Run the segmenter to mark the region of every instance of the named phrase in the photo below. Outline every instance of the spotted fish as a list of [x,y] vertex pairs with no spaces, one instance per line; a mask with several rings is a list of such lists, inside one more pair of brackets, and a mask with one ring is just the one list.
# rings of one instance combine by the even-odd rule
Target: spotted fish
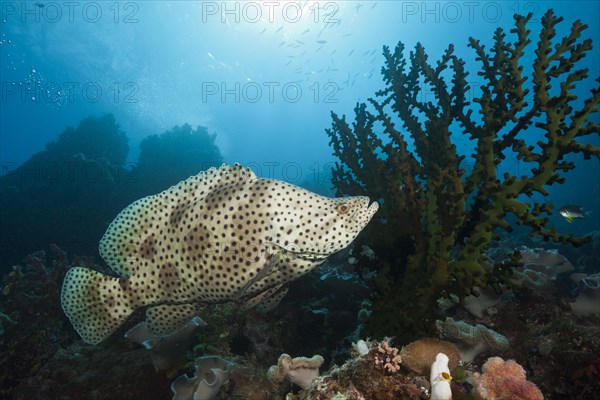
[[137,308],[146,307],[146,320],[150,333],[162,336],[173,333],[190,321],[204,305],[235,301],[245,307],[276,305],[286,292],[288,283],[315,268],[330,255],[348,246],[370,220],[379,207],[376,202],[370,204],[368,197],[327,198],[282,181],[257,178],[252,171],[237,164],[230,166],[225,164],[193,176],[158,194],[140,199],[123,210],[110,225],[99,245],[100,254],[118,277],[109,276],[86,268],[74,267],[67,272],[62,288],[61,299],[64,311],[79,334],[88,343],[97,344],[114,332]]

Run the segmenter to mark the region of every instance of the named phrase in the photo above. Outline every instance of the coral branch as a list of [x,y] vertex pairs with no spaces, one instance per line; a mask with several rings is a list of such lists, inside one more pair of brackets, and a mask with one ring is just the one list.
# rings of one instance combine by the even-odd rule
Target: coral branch
[[[514,223],[528,227],[545,240],[581,245],[588,239],[560,233],[547,225],[554,206],[547,202],[530,204],[527,200],[537,193],[547,196],[549,186],[565,182],[565,173],[576,166],[566,156],[579,153],[584,159],[600,158],[600,148],[579,139],[599,134],[600,128],[591,116],[599,111],[600,87],[593,87],[588,98],[578,99],[574,91],[589,83],[587,68],[578,68],[578,62],[591,50],[591,40],[580,38],[587,26],[576,20],[566,37],[557,40],[555,27],[563,20],[550,10],[543,16],[539,40],[535,46],[532,79],[524,71],[525,55],[532,42],[527,26],[533,15],[515,15],[515,26],[508,34],[501,29],[495,31],[492,45],[488,48],[478,40],[471,38],[468,46],[474,50],[480,68],[476,73],[482,80],[480,96],[469,101],[466,63],[454,53],[454,45],[449,45],[437,63],[430,63],[425,49],[419,44],[405,57],[405,46],[400,42],[392,52],[387,46],[383,50],[385,61],[382,74],[386,87],[369,100],[372,112],[365,103],[356,105],[353,125],[332,112],[332,127],[327,131],[336,157],[340,160],[333,172],[333,181],[339,195],[367,195],[382,200],[378,223],[371,224],[362,240],[377,252],[379,265],[373,267],[372,260],[359,260],[358,267],[377,268],[380,272],[375,281],[378,291],[367,328],[370,334],[410,336],[406,340],[432,332],[436,298],[453,294],[461,298],[490,283],[499,284],[509,276],[505,265],[486,271],[482,265],[491,240],[498,231],[512,231]],[[460,135],[471,141],[475,149],[473,166],[465,165],[465,155],[458,152],[455,141]],[[522,173],[499,173],[505,159],[517,159],[523,166]],[[426,100],[420,94],[424,82],[434,97]]]

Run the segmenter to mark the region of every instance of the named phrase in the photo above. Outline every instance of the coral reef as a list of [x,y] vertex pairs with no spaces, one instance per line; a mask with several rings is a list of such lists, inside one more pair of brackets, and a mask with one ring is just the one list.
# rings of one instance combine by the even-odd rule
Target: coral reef
[[76,128],[67,128],[56,141],[47,144],[46,149],[35,154],[23,164],[0,178],[0,198],[2,198],[0,236],[0,269],[6,270],[10,265],[19,261],[29,253],[41,249],[47,249],[48,243],[56,243],[69,252],[80,254],[93,254],[98,240],[106,228],[106,224],[120,208],[117,198],[118,185],[124,180],[127,174],[124,165],[128,149],[127,138],[110,113],[99,117],[84,118]]
[[134,171],[136,191],[139,195],[144,196],[157,193],[199,172],[222,164],[223,160],[219,149],[215,143],[216,134],[209,134],[207,128],[200,126],[194,129],[188,124],[172,127],[174,128],[159,135],[150,135],[140,143],[140,153],[137,165]]
[[401,370],[395,368],[391,371],[383,367],[380,361],[383,353],[379,349],[386,349],[385,354],[394,354],[395,348],[391,347],[388,341],[379,342],[375,341],[369,343],[370,351],[366,354],[348,359],[341,367],[334,367],[314,380],[308,388],[297,396],[291,396],[290,399],[315,400],[326,400],[335,399],[358,400],[370,399],[385,400],[404,400],[408,399],[417,400],[426,394],[426,389],[420,385],[418,380],[399,372]]
[[[0,297],[0,311],[10,316],[16,323],[5,326],[6,330],[0,339],[0,397],[16,399],[43,399],[56,398],[69,399],[86,398],[99,400],[118,398],[126,390],[128,395],[137,398],[165,397],[169,395],[168,386],[170,382],[156,373],[144,349],[132,350],[133,345],[96,348],[82,345],[74,331],[70,329],[59,302],[60,284],[69,266],[75,263],[79,265],[92,265],[91,260],[80,257],[70,257],[57,246],[51,245],[48,252],[40,251],[27,256],[22,263],[13,267],[13,271],[4,277],[2,293]],[[144,382],[144,385],[132,385],[131,382]]]
[[[458,352],[451,343],[428,339],[419,340],[428,350],[409,344],[400,351],[402,362],[394,373],[375,362],[383,355],[378,349],[396,349],[391,341],[365,340],[353,350],[346,340],[347,351],[329,348],[341,361],[324,372],[304,391],[291,384],[274,384],[268,378],[267,369],[285,348],[312,350],[310,346],[297,340],[300,335],[310,343],[317,343],[322,331],[307,331],[298,318],[303,312],[294,298],[285,300],[280,308],[271,313],[239,313],[234,306],[209,306],[201,316],[209,323],[194,337],[193,350],[188,353],[187,367],[159,372],[153,364],[156,349],[149,351],[118,335],[101,346],[86,346],[71,328],[60,307],[58,295],[63,276],[70,265],[82,265],[102,269],[86,258],[68,256],[56,246],[50,246],[50,251],[33,253],[5,276],[0,297],[0,312],[15,323],[3,319],[4,332],[0,337],[0,397],[19,399],[74,399],[87,398],[98,400],[121,398],[167,399],[173,397],[169,389],[174,377],[186,372],[191,376],[194,372],[194,360],[210,353],[235,362],[229,374],[229,382],[220,388],[216,399],[270,400],[287,398],[292,399],[424,399],[431,393],[429,367],[439,351],[448,354],[452,379],[450,383],[453,400],[474,399],[469,378],[485,360],[478,356],[470,363],[458,367]],[[539,289],[524,288],[496,304],[497,312],[484,317],[485,323],[510,339],[511,346],[502,352],[502,357],[514,359],[527,370],[527,375],[542,391],[547,399],[591,399],[600,389],[600,361],[596,355],[600,352],[600,316],[577,316],[570,311],[571,290],[575,285],[566,277],[559,276]],[[480,321],[460,307],[448,309],[456,322],[462,320],[473,328]],[[318,292],[329,279],[322,281],[316,272],[310,282],[298,283],[300,288]],[[120,334],[144,318],[140,312]],[[423,359],[419,367],[415,368],[414,357]],[[254,355],[255,345],[262,351]],[[319,307],[329,304],[323,301]]]
[[476,398],[483,400],[497,400],[501,399],[524,400],[543,400],[543,395],[535,384],[526,380],[526,374],[524,369],[517,363],[513,360],[506,361],[499,357],[492,357],[486,361],[482,368],[483,374],[475,373],[473,377]]
[[187,125],[176,127],[160,136],[151,136],[143,141],[139,164],[131,169],[125,164],[129,148],[126,134],[120,128],[112,114],[106,114],[99,117],[88,117],[83,119],[76,128],[68,128],[54,141],[47,144],[46,149],[33,155],[29,160],[0,177],[0,198],[2,198],[0,236],[0,270],[5,270],[30,252],[47,248],[48,243],[56,243],[72,254],[95,254],[98,241],[115,215],[129,203],[152,192],[158,192],[222,160],[220,152],[214,141],[216,135],[209,135],[203,126],[193,130]]
[[[492,46],[488,48],[472,37],[469,43],[481,68],[476,73],[482,81],[480,97],[469,100],[466,62],[454,53],[454,46],[450,45],[436,64],[431,64],[421,44],[406,58],[402,42],[393,51],[384,46],[385,65],[381,71],[387,87],[369,101],[374,111],[370,111],[365,103],[355,107],[355,121],[350,125],[345,118],[332,113],[332,128],[327,130],[335,156],[340,160],[333,170],[333,182],[339,195],[364,195],[381,199],[380,221],[370,225],[362,239],[378,256],[377,263],[359,256],[357,269],[379,269],[374,282],[378,292],[364,333],[377,336],[394,335],[407,341],[432,333],[437,297],[454,294],[461,299],[472,293],[475,287],[498,286],[509,278],[509,269],[517,260],[496,265],[489,271],[484,268],[485,253],[496,233],[513,229],[513,221],[547,240],[580,245],[586,241],[569,234],[561,234],[548,224],[554,206],[546,200],[535,202],[534,194],[548,195],[548,186],[565,182],[565,173],[576,166],[565,157],[577,153],[585,159],[600,157],[600,148],[581,140],[599,133],[599,125],[592,116],[598,109],[600,91],[597,86],[591,88],[591,95],[581,100],[581,86],[592,86],[588,79],[588,70],[577,65],[592,47],[591,39],[581,39],[586,25],[577,20],[564,38],[556,38],[556,26],[563,20],[550,10],[540,19],[542,25],[532,67],[525,65],[525,54],[531,42],[527,25],[532,16],[515,15],[516,27],[510,31],[515,40],[507,41],[508,34],[501,28],[496,30]],[[467,166],[464,154],[459,154],[455,142],[461,137],[467,137],[475,149],[472,168]],[[525,173],[504,172],[503,159],[518,159]],[[427,102],[420,94],[423,81],[435,99]]]

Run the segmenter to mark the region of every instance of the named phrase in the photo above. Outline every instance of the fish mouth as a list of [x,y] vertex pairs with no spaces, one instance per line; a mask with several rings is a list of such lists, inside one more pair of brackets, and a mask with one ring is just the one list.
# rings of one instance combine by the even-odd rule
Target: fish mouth
[[370,221],[378,209],[380,204],[376,201],[371,202],[369,198],[365,196],[357,197],[358,203],[356,209],[347,219],[353,223],[361,225],[361,230]]
[[[368,206],[367,211],[371,217],[375,214],[379,207],[379,203],[376,201],[374,201],[369,205]],[[370,201],[370,200],[371,199],[367,200]],[[368,204],[368,202],[366,203]]]
[[[356,219],[361,217],[365,219],[364,224],[365,225],[370,221],[379,208],[379,204],[376,200],[371,203],[371,201],[368,197],[364,197],[364,207],[360,207],[351,218],[356,221]],[[360,215],[366,211],[366,215]]]

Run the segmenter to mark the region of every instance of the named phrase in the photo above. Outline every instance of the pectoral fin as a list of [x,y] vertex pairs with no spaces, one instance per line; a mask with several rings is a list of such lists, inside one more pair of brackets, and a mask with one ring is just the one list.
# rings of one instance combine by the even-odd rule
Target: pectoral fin
[[281,301],[288,291],[288,287],[289,286],[285,285],[280,287],[277,291],[266,297],[256,306],[257,310],[261,312],[267,312],[271,311],[277,307]]
[[275,271],[275,268],[279,262],[281,255],[278,253],[271,255],[263,268],[248,282],[244,285],[235,298],[236,301],[247,295],[250,288],[257,282],[261,280],[267,276],[271,273]]
[[276,307],[288,291],[288,287],[282,284],[280,284],[261,292],[247,300],[241,306],[242,310],[247,310],[256,307],[258,311],[265,312],[270,311]]

